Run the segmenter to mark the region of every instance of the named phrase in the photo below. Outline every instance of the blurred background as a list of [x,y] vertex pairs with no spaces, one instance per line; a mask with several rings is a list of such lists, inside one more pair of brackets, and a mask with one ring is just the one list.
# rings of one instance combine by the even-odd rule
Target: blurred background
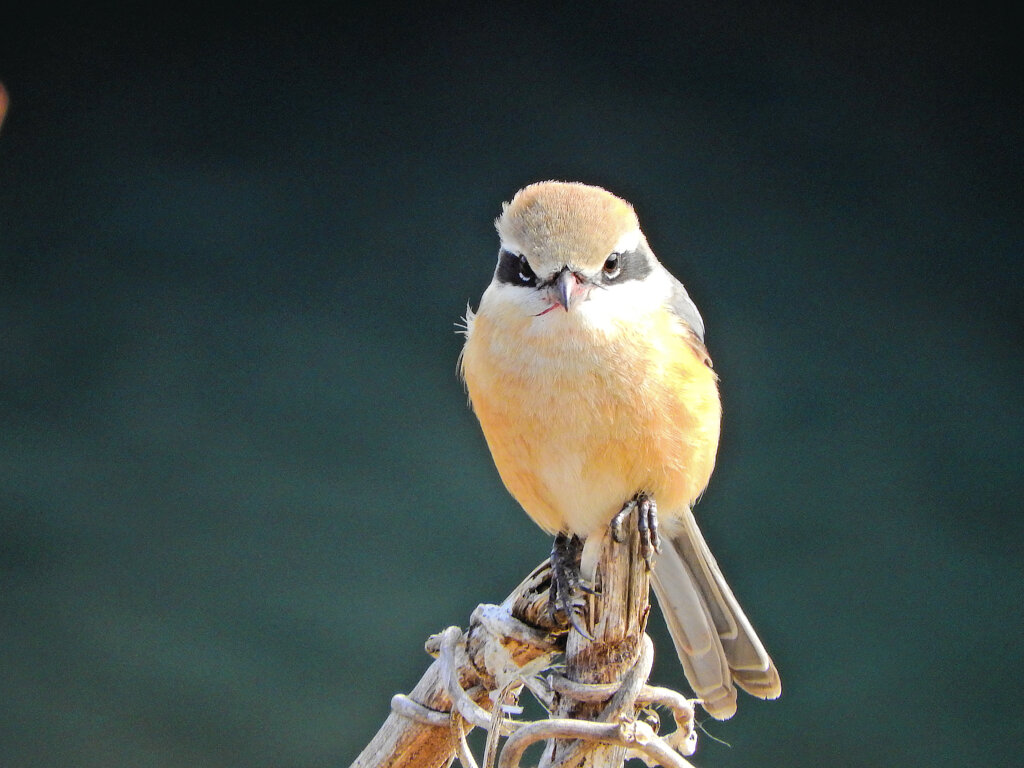
[[[0,26],[0,76],[10,95],[0,154],[0,766],[348,766],[385,718],[392,693],[410,690],[428,664],[423,639],[509,593],[551,546],[502,489],[454,368],[461,343],[454,325],[489,283],[498,246],[491,222],[521,185],[553,177],[603,185],[634,203],[656,254],[685,282],[704,315],[726,407],[719,468],[697,512],[710,545],[781,669],[785,695],[773,704],[744,697],[732,722],[706,722],[697,766],[1013,765],[1024,737],[1022,303],[1024,299],[1021,20],[1018,9],[937,10],[932,4],[871,6],[628,4],[436,4],[415,9],[385,2],[361,8],[249,5],[28,13]],[[659,617],[652,628],[660,654],[654,681],[684,687]]]

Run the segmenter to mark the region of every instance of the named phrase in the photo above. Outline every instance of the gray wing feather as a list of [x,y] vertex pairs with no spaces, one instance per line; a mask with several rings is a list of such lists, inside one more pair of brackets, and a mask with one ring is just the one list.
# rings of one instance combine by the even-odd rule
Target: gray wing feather
[[668,305],[670,309],[686,323],[702,343],[704,343],[705,329],[703,320],[697,308],[682,283],[668,272],[672,287]]

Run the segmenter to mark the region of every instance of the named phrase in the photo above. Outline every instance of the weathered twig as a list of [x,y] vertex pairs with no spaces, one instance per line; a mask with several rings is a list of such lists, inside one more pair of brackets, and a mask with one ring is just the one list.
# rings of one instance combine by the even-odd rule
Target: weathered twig
[[[392,699],[392,712],[378,734],[357,759],[352,768],[442,768],[457,758],[464,768],[478,768],[464,738],[468,731],[477,726],[490,730],[483,768],[490,768],[499,737],[508,737],[498,763],[499,768],[518,768],[524,750],[541,739],[550,741],[541,763],[548,768],[619,768],[627,756],[639,756],[650,765],[684,768],[690,764],[681,756],[692,754],[696,739],[693,727],[693,703],[673,691],[646,685],[653,658],[653,644],[644,632],[648,611],[648,567],[642,556],[635,526],[629,526],[629,537],[622,544],[608,537],[600,544],[594,594],[588,596],[584,615],[591,638],[554,623],[548,604],[550,575],[547,562],[538,567],[501,605],[478,605],[466,633],[453,626],[428,640],[427,651],[438,658],[409,696],[397,695]],[[525,686],[555,717],[527,724],[507,716]],[[657,705],[672,709],[676,730],[664,738],[638,716],[640,709]],[[565,674],[540,674],[553,668],[556,655],[565,652]]]
[[[637,525],[629,524],[618,529],[626,535],[621,543],[608,534],[599,542],[588,542],[588,547],[601,546],[595,571],[596,589],[590,597],[588,621],[592,637],[588,638],[576,631],[569,633],[566,650],[566,678],[572,683],[616,687],[614,695],[597,699],[563,696],[556,710],[557,717],[614,724],[624,718],[635,719],[635,696],[647,679],[653,658],[651,653],[643,668],[637,668],[642,655],[642,640],[649,611],[649,567],[642,554],[642,546]],[[621,766],[625,758],[625,748],[621,743],[604,741],[598,746],[589,741],[555,741],[547,752],[541,766],[553,768],[575,768],[584,764],[598,768]]]
[[506,741],[498,768],[518,768],[524,750],[537,741],[559,739],[585,740],[630,751],[643,758],[651,765],[661,765],[667,768],[692,768],[692,764],[679,755],[666,741],[658,736],[650,725],[642,721],[632,720],[614,723],[599,723],[568,719],[549,719],[529,724],[520,729]]
[[[434,662],[408,696],[399,695],[393,698],[392,712],[376,735],[353,763],[352,768],[443,768],[459,754],[461,737],[451,729],[450,721],[453,702],[446,685],[453,679],[473,704],[488,712],[493,703],[488,693],[505,687],[501,680],[539,660],[544,668],[561,648],[550,633],[557,629],[547,610],[550,573],[546,562],[533,571],[500,606],[478,606],[466,634],[459,632],[448,648],[462,652],[455,665],[441,658]],[[443,637],[454,637],[450,630],[433,637],[427,643],[428,653],[440,654]]]

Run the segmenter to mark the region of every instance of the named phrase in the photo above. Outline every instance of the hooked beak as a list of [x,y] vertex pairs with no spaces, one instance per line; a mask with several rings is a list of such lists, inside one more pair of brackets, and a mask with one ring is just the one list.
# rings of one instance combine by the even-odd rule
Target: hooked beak
[[589,286],[583,278],[572,271],[568,267],[564,267],[552,281],[549,288],[550,295],[554,302],[552,308],[557,304],[567,312],[589,292]]

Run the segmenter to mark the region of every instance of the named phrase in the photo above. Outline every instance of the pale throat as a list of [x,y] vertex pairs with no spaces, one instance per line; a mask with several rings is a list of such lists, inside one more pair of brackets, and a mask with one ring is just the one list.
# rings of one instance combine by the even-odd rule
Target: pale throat
[[498,283],[491,285],[487,302],[480,308],[494,322],[488,340],[492,363],[504,368],[509,373],[529,377],[538,375],[568,377],[600,371],[607,372],[630,358],[630,351],[648,347],[651,330],[662,310],[664,293],[653,275],[647,279],[604,288],[594,287],[587,299],[567,311],[560,308],[543,315],[537,313],[548,306],[538,292]]

